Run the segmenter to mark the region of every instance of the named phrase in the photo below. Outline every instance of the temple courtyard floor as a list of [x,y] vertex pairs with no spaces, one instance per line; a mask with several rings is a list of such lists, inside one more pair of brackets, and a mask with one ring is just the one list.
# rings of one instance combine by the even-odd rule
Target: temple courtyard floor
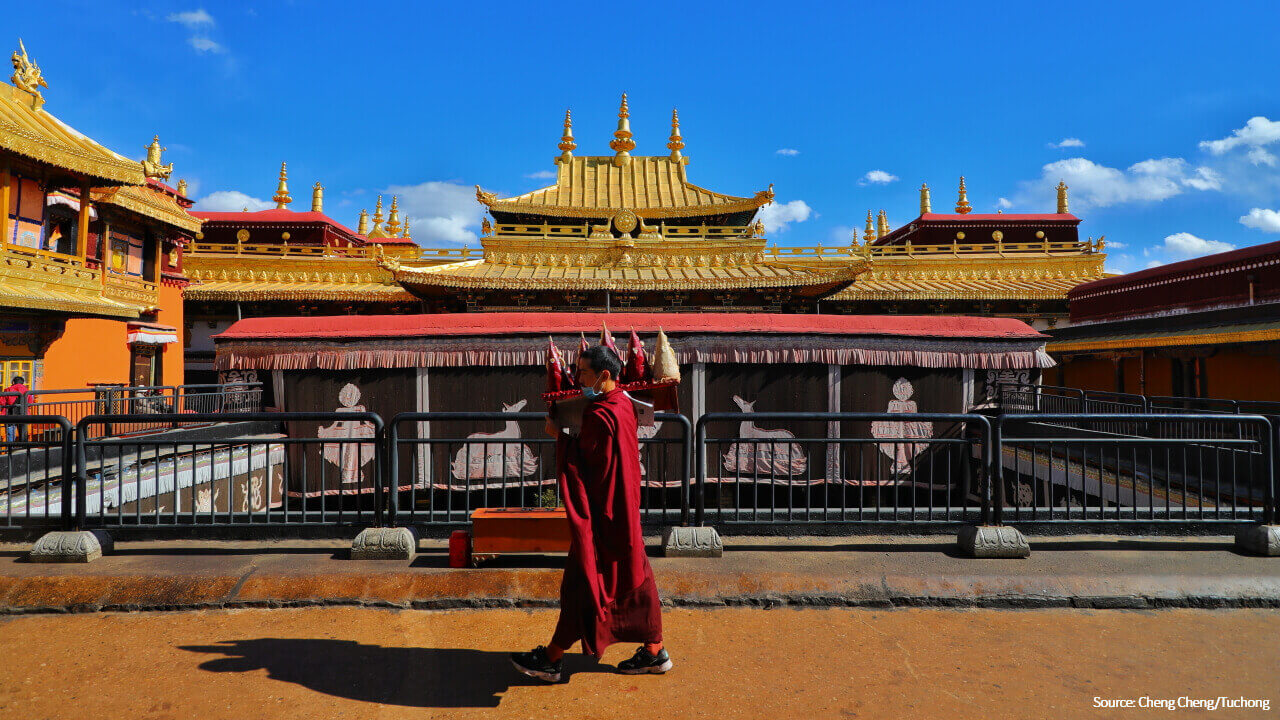
[[[621,676],[611,671],[635,646],[612,646],[600,664],[576,653],[567,657],[568,682],[550,687],[515,673],[506,654],[546,642],[553,625],[563,558],[551,556],[502,557],[478,569],[450,569],[444,541],[422,540],[412,561],[352,561],[344,540],[118,541],[114,553],[86,565],[26,563],[26,544],[0,544],[0,718],[347,718],[435,717],[1058,718],[1165,716],[1156,703],[1244,698],[1256,707],[1173,708],[1174,716],[1275,717],[1280,703],[1280,560],[1235,553],[1229,537],[1031,537],[1032,556],[1021,560],[974,560],[957,556],[951,536],[830,538],[726,537],[723,558],[671,558],[651,557],[664,604],[665,635],[676,666],[667,676]],[[1098,707],[1129,700],[1132,709]]]

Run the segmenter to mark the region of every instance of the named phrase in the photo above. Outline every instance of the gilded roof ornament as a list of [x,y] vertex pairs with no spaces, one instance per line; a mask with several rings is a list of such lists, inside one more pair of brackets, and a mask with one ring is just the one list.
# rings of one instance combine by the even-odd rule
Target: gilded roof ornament
[[276,209],[287,209],[287,205],[292,201],[287,188],[287,174],[286,163],[282,161],[279,177],[278,186],[275,194],[272,199],[276,202]]
[[383,226],[384,217],[382,203],[382,196],[379,195],[377,201],[373,218],[373,225],[369,233],[367,233],[367,237],[372,238],[384,238],[388,236]]
[[674,162],[682,162],[682,156],[681,151],[685,146],[679,128],[679,120],[677,110],[673,107],[672,114],[671,125],[672,129],[667,148],[671,150],[670,159]]
[[495,193],[483,191],[479,185],[476,185],[476,197],[479,202],[486,205],[490,205],[497,201],[497,198]]
[[15,71],[11,77],[11,81],[14,86],[33,95],[35,100],[33,104],[37,109],[43,102],[43,97],[39,88],[48,86],[38,65],[29,59],[23,41],[19,38],[19,51],[15,51],[12,55],[11,60]]
[[393,195],[393,199],[386,228],[388,237],[397,237],[401,229],[401,224],[399,216],[398,203],[398,196]]
[[168,149],[161,147],[156,134],[152,142],[147,148],[147,157],[141,163],[146,177],[164,180],[169,178],[173,169],[173,162],[166,165],[162,164],[162,152]]
[[955,210],[956,214],[968,214],[972,209],[970,204],[967,199],[967,195],[964,177],[960,176],[959,195]]
[[407,240],[411,239],[410,228],[410,218],[406,215],[402,231],[399,237]]
[[562,151],[558,161],[566,162],[572,158],[572,152],[577,146],[572,133],[571,111],[566,109],[561,140],[557,147]]
[[889,233],[889,229],[886,212],[884,210],[880,210],[877,216],[876,238],[878,239]]
[[323,187],[318,180],[313,187],[311,212],[323,213]]
[[920,214],[922,215],[931,213],[931,204],[930,191],[926,183],[922,183],[920,190]]
[[1057,214],[1068,214],[1068,185],[1067,187],[1061,179],[1057,187]]
[[876,236],[873,225],[872,211],[868,209],[864,234],[864,241],[868,243],[877,238]]
[[610,148],[615,151],[615,157],[612,164],[617,167],[622,167],[628,164],[630,160],[630,151],[636,147],[629,125],[629,110],[627,100],[627,95],[622,93],[617,130],[613,133],[615,139],[610,142]]
[[366,209],[361,209],[358,221],[357,233],[361,235],[367,235],[369,231],[369,217]]
[[179,196],[187,197],[188,189],[188,182],[184,179],[180,179],[177,185],[176,191]]
[[492,225],[487,217],[482,218],[481,231],[482,229],[482,235],[487,236],[491,235],[493,230]]

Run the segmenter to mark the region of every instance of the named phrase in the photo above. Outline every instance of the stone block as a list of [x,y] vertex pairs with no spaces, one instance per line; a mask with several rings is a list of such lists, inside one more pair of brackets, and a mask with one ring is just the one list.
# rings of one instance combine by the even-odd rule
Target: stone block
[[960,530],[957,541],[960,552],[967,557],[976,558],[1025,558],[1030,556],[1030,547],[1024,535],[1015,528],[1007,526],[967,526]]
[[351,560],[411,560],[416,556],[417,546],[417,537],[411,529],[406,527],[396,528],[367,528],[361,531],[352,542]]
[[723,552],[723,544],[716,530],[712,527],[665,527],[662,534],[663,557],[721,557]]
[[104,530],[52,531],[41,536],[33,546],[28,556],[29,562],[72,562],[87,563],[99,558],[105,553],[110,553],[113,547],[113,542],[109,534]]
[[1242,552],[1253,555],[1273,557],[1280,556],[1280,525],[1269,525],[1259,524],[1246,527],[1238,531],[1235,537],[1235,547]]

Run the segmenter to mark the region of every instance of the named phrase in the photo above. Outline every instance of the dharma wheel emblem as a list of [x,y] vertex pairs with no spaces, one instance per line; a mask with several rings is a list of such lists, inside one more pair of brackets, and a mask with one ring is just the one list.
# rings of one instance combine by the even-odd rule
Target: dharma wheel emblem
[[638,218],[633,212],[627,209],[623,208],[613,216],[612,221],[614,228],[619,232],[623,234],[629,234],[638,226]]

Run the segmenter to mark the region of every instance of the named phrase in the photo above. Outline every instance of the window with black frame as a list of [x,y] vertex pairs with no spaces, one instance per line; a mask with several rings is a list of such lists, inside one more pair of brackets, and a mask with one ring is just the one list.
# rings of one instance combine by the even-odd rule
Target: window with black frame
[[77,213],[70,208],[60,205],[50,205],[46,210],[41,249],[48,251],[69,255],[76,255],[77,221]]

